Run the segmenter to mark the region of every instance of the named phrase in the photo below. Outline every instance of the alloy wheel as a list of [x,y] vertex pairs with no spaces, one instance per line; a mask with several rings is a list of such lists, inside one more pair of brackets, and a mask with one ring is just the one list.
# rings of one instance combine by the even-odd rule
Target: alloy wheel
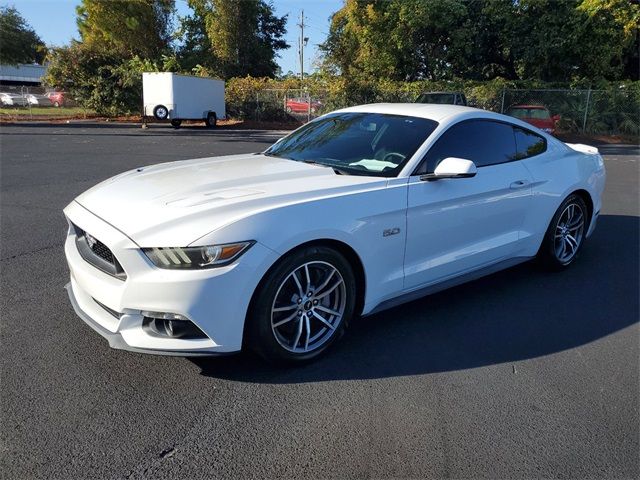
[[583,240],[585,221],[585,215],[581,206],[576,203],[569,203],[565,208],[559,217],[556,226],[554,237],[554,250],[557,260],[564,264],[570,262],[576,255]]
[[325,261],[312,261],[295,268],[282,282],[278,288],[271,310],[271,326],[274,337],[281,347],[292,353],[305,354],[318,349],[331,338],[342,320],[345,312],[347,296],[344,279],[336,267]]

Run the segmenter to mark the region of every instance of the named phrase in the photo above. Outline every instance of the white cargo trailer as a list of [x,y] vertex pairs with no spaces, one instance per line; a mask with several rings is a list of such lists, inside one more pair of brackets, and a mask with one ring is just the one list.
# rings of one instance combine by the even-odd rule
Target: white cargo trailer
[[204,120],[207,126],[215,128],[216,120],[226,118],[225,105],[225,81],[211,78],[190,76],[167,72],[152,72],[143,74],[143,92],[144,116],[154,118],[161,121],[170,120],[172,126],[178,128],[183,120]]

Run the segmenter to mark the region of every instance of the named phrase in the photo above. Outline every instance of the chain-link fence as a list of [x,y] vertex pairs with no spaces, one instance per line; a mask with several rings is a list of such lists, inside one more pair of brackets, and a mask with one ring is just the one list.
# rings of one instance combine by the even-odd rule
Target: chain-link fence
[[531,114],[542,122],[550,120],[555,124],[555,130],[562,132],[576,132],[596,134],[623,134],[636,136],[640,134],[640,100],[638,92],[623,89],[613,90],[569,90],[565,89],[545,90],[516,90],[504,89],[500,112],[520,117],[535,124],[536,120],[531,118]]
[[[519,89],[504,89],[488,95],[484,91],[480,94],[473,91],[465,92],[470,106],[481,108],[518,117],[541,128],[560,133],[617,134],[636,136],[640,135],[640,92],[635,89],[621,88],[614,90],[566,89],[529,90]],[[325,91],[287,90],[260,90],[254,100],[244,102],[240,109],[231,107],[232,115],[259,120],[291,121],[295,120],[304,122],[336,109],[361,104],[383,102],[415,102],[415,95],[403,91],[365,94],[330,93]]]
[[79,107],[73,97],[66,92],[57,91],[40,86],[22,86],[0,85],[0,118],[8,119],[21,118],[27,118],[31,119],[43,117],[47,118],[61,116],[86,116],[88,113],[86,109]]

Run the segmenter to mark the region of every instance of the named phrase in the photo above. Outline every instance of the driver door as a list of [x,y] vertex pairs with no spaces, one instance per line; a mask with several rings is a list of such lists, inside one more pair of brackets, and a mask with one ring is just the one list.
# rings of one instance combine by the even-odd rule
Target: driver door
[[[512,126],[508,124],[485,120],[472,120],[459,123],[451,127],[437,140],[408,184],[407,237],[405,260],[405,290],[411,290],[437,283],[491,265],[518,255],[524,214],[532,202],[531,183],[532,179],[528,171],[521,162],[514,160],[516,149]],[[439,162],[448,156],[473,160],[478,170],[476,176],[469,178],[441,179],[433,181],[420,181],[420,174],[432,173]]]

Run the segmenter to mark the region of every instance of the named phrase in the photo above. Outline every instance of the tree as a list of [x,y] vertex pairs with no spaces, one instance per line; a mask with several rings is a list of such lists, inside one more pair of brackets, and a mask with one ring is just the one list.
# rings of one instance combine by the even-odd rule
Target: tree
[[174,12],[174,0],[83,0],[77,8],[77,21],[82,43],[90,47],[95,51],[108,51],[117,53],[123,57],[130,58],[137,55],[143,58],[156,59],[166,52],[170,44],[172,31],[172,20]]
[[619,45],[620,49],[615,49],[615,55],[619,57],[622,70],[622,78],[640,80],[640,3],[636,0],[583,0],[578,9],[583,12],[592,20],[607,18],[609,24],[615,24],[614,28],[608,27],[609,32],[614,34],[614,38],[620,39]]
[[170,46],[174,0],[83,0],[77,11],[81,42],[74,41],[67,47],[53,48],[47,58],[49,66],[44,82],[49,85],[69,91],[84,106],[102,114],[114,115],[130,113],[139,111],[142,86],[142,71],[174,71],[179,68]]
[[637,78],[638,52],[638,24],[640,20],[640,3],[624,0],[346,0],[343,8],[333,15],[328,37],[322,48],[324,53],[323,70],[334,74],[341,73],[351,80],[366,81],[375,78],[410,81],[418,79],[439,80],[458,78],[486,80],[500,77],[511,80],[541,80],[555,82],[567,82],[577,78],[602,79]]
[[41,63],[46,55],[46,48],[41,39],[14,7],[4,6],[0,8],[0,63],[7,64],[32,63],[32,62]]
[[[185,46],[192,44],[191,49],[181,49],[181,58],[193,59],[202,54],[203,63],[211,65],[214,72],[225,78],[250,75],[258,77],[265,76],[274,77],[278,68],[275,59],[278,51],[290,47],[282,38],[286,32],[286,16],[280,17],[275,16],[272,4],[262,0],[190,0],[190,4],[196,15],[187,19],[187,36]],[[202,30],[203,24],[209,47],[205,53],[202,49]]]
[[205,20],[206,10],[204,7],[204,2],[192,1],[189,4],[194,11],[193,15],[180,18],[180,23],[178,31],[176,33],[176,38],[182,40],[176,50],[177,56],[181,67],[186,71],[192,71],[195,69],[217,70],[216,65],[215,57],[212,51],[211,44],[207,35]]
[[321,47],[324,53],[324,67],[352,78],[368,78],[380,76],[394,80],[441,79],[449,76],[450,68],[446,61],[446,53],[450,45],[450,33],[466,16],[465,0],[347,0],[344,7],[333,16],[327,41]]

